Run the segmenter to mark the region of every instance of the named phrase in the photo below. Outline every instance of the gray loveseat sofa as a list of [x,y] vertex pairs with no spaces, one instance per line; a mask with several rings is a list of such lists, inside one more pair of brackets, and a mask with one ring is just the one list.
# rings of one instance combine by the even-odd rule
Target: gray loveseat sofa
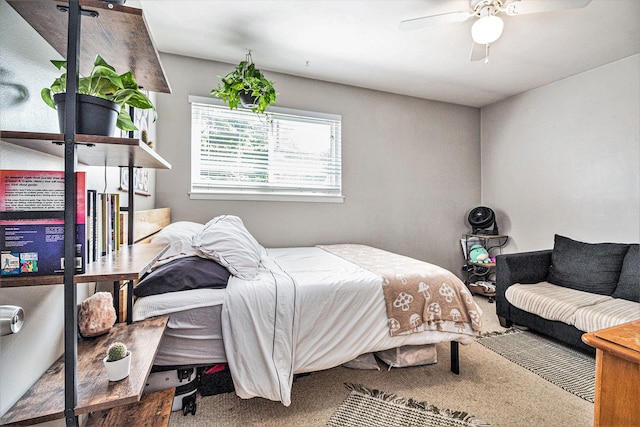
[[556,234],[553,249],[540,251],[498,255],[496,259],[496,310],[502,326],[521,325],[559,340],[589,353],[595,353],[594,349],[582,342],[581,337],[584,333],[640,319],[640,252],[638,244],[611,243],[583,243]]

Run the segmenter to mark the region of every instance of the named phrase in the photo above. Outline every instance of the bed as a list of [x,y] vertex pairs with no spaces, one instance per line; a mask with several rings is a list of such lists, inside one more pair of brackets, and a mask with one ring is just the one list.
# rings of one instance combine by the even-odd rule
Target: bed
[[391,349],[451,342],[457,360],[457,343],[467,344],[474,341],[481,331],[481,311],[460,279],[441,267],[364,245],[345,244],[286,248],[263,248],[252,235],[237,216],[221,215],[204,224],[186,221],[171,223],[150,239],[151,243],[167,243],[169,248],[152,273],[141,281],[134,292],[138,297],[133,307],[133,321],[169,313],[170,320],[155,360],[158,366],[228,364],[236,393],[241,398],[261,397],[290,405],[294,375],[328,369],[348,362],[361,355]]

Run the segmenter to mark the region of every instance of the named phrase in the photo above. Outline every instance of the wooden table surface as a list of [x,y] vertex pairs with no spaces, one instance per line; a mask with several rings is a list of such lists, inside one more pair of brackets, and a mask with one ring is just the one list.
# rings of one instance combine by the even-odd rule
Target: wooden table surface
[[609,426],[614,427],[636,427],[640,425],[640,319],[609,328],[584,334],[581,339],[589,345],[596,348],[596,375],[594,413],[594,426],[599,427]]

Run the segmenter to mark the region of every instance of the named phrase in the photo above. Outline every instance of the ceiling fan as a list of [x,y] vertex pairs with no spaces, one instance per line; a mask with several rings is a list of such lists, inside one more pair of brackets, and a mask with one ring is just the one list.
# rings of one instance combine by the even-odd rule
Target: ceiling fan
[[407,31],[436,26],[441,24],[466,21],[471,18],[477,18],[471,28],[472,41],[473,41],[470,60],[475,61],[483,59],[488,63],[489,46],[498,40],[502,34],[504,23],[498,15],[503,13],[509,16],[547,12],[569,9],[585,8],[593,0],[469,0],[469,8],[466,10],[426,16],[400,21],[400,30]]

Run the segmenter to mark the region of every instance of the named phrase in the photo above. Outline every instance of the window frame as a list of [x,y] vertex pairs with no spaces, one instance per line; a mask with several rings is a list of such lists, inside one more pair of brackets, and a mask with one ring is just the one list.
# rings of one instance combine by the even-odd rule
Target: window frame
[[[221,100],[214,98],[190,95],[189,99],[190,135],[190,172],[189,177],[190,185],[189,198],[197,200],[221,200],[244,201],[267,201],[343,203],[345,198],[342,192],[342,169],[341,138],[337,144],[339,164],[339,194],[314,193],[310,190],[307,194],[303,191],[295,193],[285,191],[267,190],[262,191],[253,189],[237,188],[224,189],[220,188],[205,190],[194,188],[194,181],[195,165],[201,160],[199,151],[196,147],[193,132],[193,104],[204,104],[227,107]],[[343,120],[340,115],[270,106],[266,113],[277,113],[315,118],[335,120]]]

